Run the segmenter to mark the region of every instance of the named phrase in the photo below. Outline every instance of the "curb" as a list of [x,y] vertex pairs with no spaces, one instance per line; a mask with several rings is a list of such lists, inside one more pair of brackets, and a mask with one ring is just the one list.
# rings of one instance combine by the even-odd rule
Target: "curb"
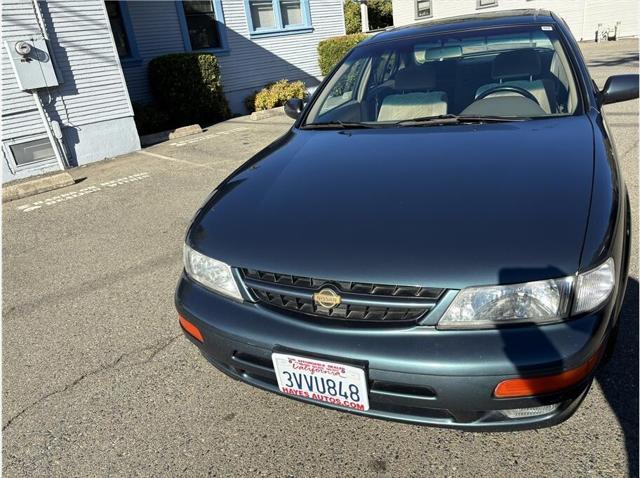
[[197,124],[186,126],[172,130],[168,130],[161,132],[140,136],[140,140],[141,146],[148,146],[168,140],[177,139],[186,136],[201,133],[203,129]]
[[251,113],[250,118],[251,120],[256,121],[268,118],[270,117],[284,115],[284,106],[278,107],[266,110],[258,111]]
[[2,201],[3,203],[15,200],[75,184],[73,177],[67,171],[55,174],[28,180],[15,184],[3,186],[2,191]]

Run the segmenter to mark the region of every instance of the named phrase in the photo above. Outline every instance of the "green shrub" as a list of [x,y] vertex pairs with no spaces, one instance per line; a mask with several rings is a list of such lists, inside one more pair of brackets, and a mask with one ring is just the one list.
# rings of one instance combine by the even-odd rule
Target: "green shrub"
[[297,81],[289,82],[286,78],[266,85],[263,89],[248,96],[245,100],[245,106],[249,112],[264,110],[284,105],[286,101],[292,98],[297,98],[304,99],[306,92],[306,87],[302,81]]
[[139,136],[162,131],[172,128],[169,115],[164,111],[154,105],[147,105],[133,102],[134,115],[134,119]]
[[165,55],[155,58],[149,63],[149,80],[152,93],[158,105],[170,115],[172,123],[176,126],[182,126],[195,123],[202,124],[210,124],[228,118],[230,114],[230,110],[222,89],[217,58],[213,55],[208,53],[181,53]]
[[345,30],[347,34],[353,34],[361,32],[361,23],[360,6],[358,2],[351,0],[345,0],[343,6],[344,10],[345,26]]
[[318,45],[318,52],[319,64],[322,75],[327,75],[337,63],[341,61],[344,56],[356,45],[368,37],[367,35],[362,33],[330,38],[322,41]]
[[[393,12],[391,0],[368,0],[368,6],[369,28],[373,30],[384,28],[393,24]],[[351,34],[361,32],[361,24],[360,5],[358,0],[344,0],[344,12],[346,33]]]

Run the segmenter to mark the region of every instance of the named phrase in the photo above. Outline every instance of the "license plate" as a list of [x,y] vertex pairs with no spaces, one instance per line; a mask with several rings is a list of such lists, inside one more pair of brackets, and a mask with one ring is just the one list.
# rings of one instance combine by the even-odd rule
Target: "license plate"
[[363,369],[353,366],[287,354],[273,353],[272,359],[280,391],[286,394],[346,408],[360,411],[369,410],[366,376]]

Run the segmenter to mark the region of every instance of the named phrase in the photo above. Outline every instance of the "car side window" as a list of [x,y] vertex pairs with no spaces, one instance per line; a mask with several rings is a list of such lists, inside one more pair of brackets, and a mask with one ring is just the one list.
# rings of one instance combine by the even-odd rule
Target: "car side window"
[[397,55],[396,51],[387,51],[382,54],[378,60],[375,67],[375,73],[373,76],[373,83],[369,86],[377,86],[389,80],[395,71],[397,62]]
[[360,58],[350,65],[345,73],[341,76],[339,81],[332,87],[319,113],[323,114],[345,104],[353,99],[356,94],[364,68],[367,62],[367,58]]
[[397,69],[398,57],[397,53],[394,51],[389,57],[389,59],[386,65],[382,80],[384,82],[388,81],[393,75]]

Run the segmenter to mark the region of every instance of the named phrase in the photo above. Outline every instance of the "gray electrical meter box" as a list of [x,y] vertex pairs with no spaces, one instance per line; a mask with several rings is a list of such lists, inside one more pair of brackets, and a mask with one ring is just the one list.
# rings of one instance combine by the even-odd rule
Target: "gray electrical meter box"
[[42,37],[35,37],[17,41],[5,41],[4,44],[16,76],[18,84],[21,90],[33,90],[41,88],[58,86],[60,82],[57,77],[55,68],[48,47],[46,39]]

